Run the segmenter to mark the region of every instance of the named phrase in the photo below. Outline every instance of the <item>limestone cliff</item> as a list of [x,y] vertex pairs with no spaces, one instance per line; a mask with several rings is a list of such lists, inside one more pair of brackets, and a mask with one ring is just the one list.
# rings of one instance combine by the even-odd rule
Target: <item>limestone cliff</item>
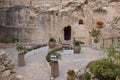
[[20,38],[20,42],[33,42],[46,43],[50,37],[55,37],[57,40],[58,41],[59,39],[64,40],[65,36],[65,27],[66,27],[70,26],[71,28],[70,37],[72,41],[74,38],[85,41],[87,43],[89,43],[90,35],[89,36],[89,31],[93,29],[91,28],[97,28],[96,22],[99,21],[103,21],[104,23],[103,28],[99,29],[101,30],[101,34],[105,37],[104,38],[116,36],[120,36],[120,14],[120,1],[118,0],[72,0],[47,0],[36,0],[32,1],[30,0],[26,0],[20,1],[14,0],[8,1],[10,0],[6,1],[6,6],[3,10],[2,16],[0,18],[0,22],[3,27],[1,27],[1,32],[6,32],[10,31],[14,33],[9,33],[9,35],[16,36],[19,38]]

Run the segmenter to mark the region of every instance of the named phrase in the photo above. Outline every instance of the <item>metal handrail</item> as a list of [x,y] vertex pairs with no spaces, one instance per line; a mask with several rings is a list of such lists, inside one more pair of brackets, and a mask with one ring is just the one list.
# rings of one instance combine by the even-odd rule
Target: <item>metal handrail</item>
[[117,39],[118,43],[117,41],[118,45],[120,42],[120,37],[109,37],[111,38],[107,38],[103,39],[103,48],[104,46],[105,42],[104,44],[105,40],[112,40],[112,46],[114,42],[114,39]]

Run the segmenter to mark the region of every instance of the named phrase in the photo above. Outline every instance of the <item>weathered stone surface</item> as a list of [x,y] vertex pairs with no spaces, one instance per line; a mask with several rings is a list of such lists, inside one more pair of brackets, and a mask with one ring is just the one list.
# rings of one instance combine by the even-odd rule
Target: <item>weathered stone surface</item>
[[5,66],[4,65],[0,65],[0,71],[1,71],[5,70]]
[[18,80],[16,77],[16,75],[15,66],[12,62],[3,51],[0,50],[0,80]]
[[11,71],[10,70],[6,70],[2,73],[2,77],[8,77],[9,76]]
[[[20,42],[37,42],[42,44],[43,43],[47,43],[50,37],[54,37],[58,42],[60,38],[63,42],[65,40],[64,37],[65,37],[64,33],[65,33],[64,29],[68,26],[71,26],[71,41],[75,38],[83,41],[87,43],[91,42],[90,41],[90,36],[89,31],[93,30],[91,29],[93,28],[97,28],[96,22],[99,21],[103,21],[104,23],[103,28],[100,29],[101,31],[102,36],[104,36],[104,38],[112,37],[114,36],[115,37],[120,36],[120,14],[119,16],[120,10],[120,2],[115,0],[116,1],[110,0],[88,0],[88,4],[87,2],[85,3],[86,0],[41,0],[36,0],[32,1],[28,0],[23,1],[13,0],[8,0],[8,3],[6,2],[7,5],[13,5],[5,12],[3,12],[3,15],[0,19],[0,23],[3,24],[10,26],[11,27],[2,27],[5,29],[0,29],[0,33],[2,31],[11,36],[17,36],[20,40]],[[78,23],[81,19],[83,22],[83,24]],[[16,3],[17,5],[17,6],[15,5]],[[27,6],[24,5],[28,4],[27,5]],[[4,15],[4,14],[6,14],[8,15]]]
[[7,60],[2,63],[5,65],[6,65],[10,63],[11,61],[12,60]]
[[6,64],[6,69],[10,69],[10,70],[15,68],[15,65],[13,64],[8,64],[7,66]]

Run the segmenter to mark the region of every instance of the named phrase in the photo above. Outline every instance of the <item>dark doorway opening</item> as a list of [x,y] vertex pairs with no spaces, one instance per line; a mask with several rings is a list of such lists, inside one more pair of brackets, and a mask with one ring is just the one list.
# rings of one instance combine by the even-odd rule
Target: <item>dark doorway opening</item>
[[68,26],[64,28],[64,40],[70,40],[71,38],[71,26]]

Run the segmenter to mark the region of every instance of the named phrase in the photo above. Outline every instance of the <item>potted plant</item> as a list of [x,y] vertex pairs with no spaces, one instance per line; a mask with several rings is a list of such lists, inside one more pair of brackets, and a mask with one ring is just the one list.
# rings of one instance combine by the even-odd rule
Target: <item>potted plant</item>
[[73,70],[68,70],[67,75],[67,80],[75,80],[76,76],[75,71]]
[[97,21],[96,23],[98,28],[102,28],[104,23],[101,21]]
[[74,53],[80,53],[81,48],[80,44],[84,44],[84,42],[79,41],[75,41],[74,44]]
[[55,46],[56,40],[54,38],[50,38],[49,41],[48,46],[49,44],[49,48],[54,48]]
[[20,66],[24,66],[25,64],[24,56],[28,49],[27,47],[26,49],[26,47],[22,45],[18,45],[16,48],[16,49],[19,53],[18,54],[18,65]]

